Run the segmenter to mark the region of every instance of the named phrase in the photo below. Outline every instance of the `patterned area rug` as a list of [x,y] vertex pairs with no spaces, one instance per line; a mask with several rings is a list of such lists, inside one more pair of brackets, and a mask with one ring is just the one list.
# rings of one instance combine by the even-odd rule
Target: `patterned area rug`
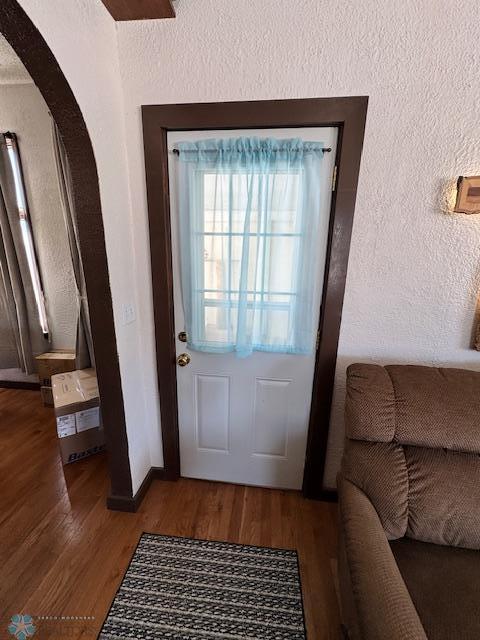
[[144,533],[141,538],[99,636],[99,640],[202,640],[215,639],[238,640],[306,640],[297,551],[284,550],[149,534]]

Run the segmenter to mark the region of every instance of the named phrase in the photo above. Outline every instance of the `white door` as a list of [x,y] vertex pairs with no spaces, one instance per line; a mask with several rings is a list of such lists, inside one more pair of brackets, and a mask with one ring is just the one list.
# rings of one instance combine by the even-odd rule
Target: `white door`
[[[185,327],[180,268],[180,245],[178,215],[179,190],[178,157],[172,152],[179,141],[248,136],[269,137],[278,139],[297,138],[307,141],[320,141],[333,151],[324,154],[320,172],[321,202],[320,223],[317,241],[319,257],[314,290],[314,327],[318,326],[323,283],[337,138],[337,128],[303,128],[297,129],[169,132],[168,137],[174,288],[174,297],[177,355],[186,354],[191,358],[188,366],[177,366],[181,476],[268,487],[298,489],[302,486],[314,369],[316,354],[302,355],[279,353],[253,352],[249,357],[239,358],[233,353],[208,353],[191,350],[178,337]],[[282,270],[282,257],[278,256],[278,270]],[[199,263],[198,269],[206,268]]]

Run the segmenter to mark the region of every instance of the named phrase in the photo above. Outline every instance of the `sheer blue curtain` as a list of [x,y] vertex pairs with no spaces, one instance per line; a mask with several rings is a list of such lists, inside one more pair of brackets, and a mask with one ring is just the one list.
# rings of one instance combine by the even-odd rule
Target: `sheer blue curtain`
[[319,178],[323,154],[323,143],[251,137],[231,139],[217,139],[178,143],[179,173],[179,227],[183,300],[189,347],[194,350],[216,353],[235,352],[242,358],[255,351],[304,354],[313,353],[316,336],[313,302],[316,276],[319,270],[317,249],[320,208]]

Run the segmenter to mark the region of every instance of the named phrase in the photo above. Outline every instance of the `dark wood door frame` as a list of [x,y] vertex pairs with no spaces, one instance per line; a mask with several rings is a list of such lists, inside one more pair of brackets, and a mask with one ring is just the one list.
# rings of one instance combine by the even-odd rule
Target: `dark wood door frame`
[[332,494],[323,490],[323,473],[327,449],[329,421],[344,293],[356,196],[368,101],[368,97],[343,97],[310,99],[166,105],[151,105],[142,107],[151,257],[158,380],[165,465],[163,477],[174,479],[179,478],[180,466],[176,377],[176,351],[174,317],[172,258],[170,223],[167,134],[171,130],[196,130],[307,127],[338,127],[339,132],[336,161],[337,169],[336,188],[332,197],[325,277],[319,326],[320,340],[316,358],[303,490],[307,497],[330,499]]
[[40,33],[16,0],[0,0],[0,31],[11,45],[27,69],[44,98],[61,134],[69,160],[72,176],[75,207],[78,220],[80,245],[87,289],[104,428],[107,442],[111,491],[107,503],[111,508],[132,509],[132,487],[124,409],[108,272],[97,170],[91,142],[80,108],[70,87],[53,54]]

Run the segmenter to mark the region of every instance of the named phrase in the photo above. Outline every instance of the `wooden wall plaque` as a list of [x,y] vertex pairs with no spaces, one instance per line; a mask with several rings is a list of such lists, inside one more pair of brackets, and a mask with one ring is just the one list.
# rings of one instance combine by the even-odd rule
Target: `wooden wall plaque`
[[480,176],[466,177],[462,176],[458,178],[457,187],[457,197],[454,209],[455,212],[467,214],[476,214],[480,213]]

